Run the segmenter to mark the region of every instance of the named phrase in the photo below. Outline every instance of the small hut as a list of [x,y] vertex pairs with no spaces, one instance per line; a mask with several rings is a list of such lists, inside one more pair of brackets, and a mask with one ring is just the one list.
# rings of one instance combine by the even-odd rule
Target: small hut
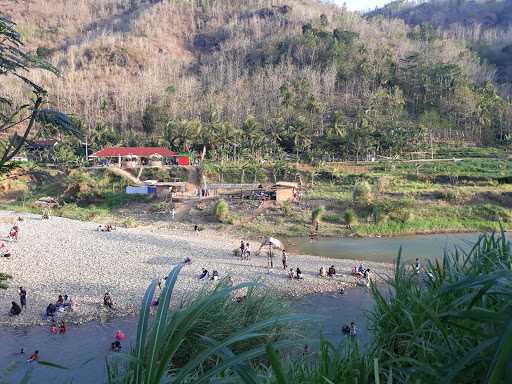
[[275,192],[275,196],[276,202],[280,202],[291,201],[295,200],[298,194],[298,184],[294,182],[277,182],[272,188]]

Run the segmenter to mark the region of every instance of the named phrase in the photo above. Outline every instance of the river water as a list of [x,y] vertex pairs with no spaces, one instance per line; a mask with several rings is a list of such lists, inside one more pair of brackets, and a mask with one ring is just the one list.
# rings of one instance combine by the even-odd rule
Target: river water
[[417,257],[423,260],[439,258],[443,256],[444,250],[453,251],[456,246],[460,249],[467,250],[476,242],[480,235],[475,233],[456,233],[454,234],[442,234],[385,238],[355,238],[308,240],[300,239],[293,239],[287,242],[290,250],[303,254],[344,259],[362,260],[393,263],[398,254],[398,250],[402,247],[402,259],[406,262],[414,261]]
[[[107,356],[116,355],[108,350],[117,330],[121,330],[128,336],[128,340],[123,342],[123,349],[127,352],[136,335],[136,318],[121,319],[103,323],[93,322],[80,326],[71,326],[64,335],[52,335],[47,327],[36,327],[15,329],[7,328],[0,329],[0,375],[7,383],[19,383],[26,372],[30,372],[32,379],[30,383],[42,384],[71,382],[76,384],[105,383],[105,363]],[[304,333],[308,339],[318,340],[320,333],[332,342],[341,343],[345,337],[340,330],[342,326],[354,321],[358,329],[358,338],[364,346],[368,340],[368,330],[364,313],[372,308],[373,302],[370,292],[365,288],[357,288],[347,291],[344,295],[336,294],[309,295],[290,302],[293,312],[321,316],[320,320],[307,324]],[[41,359],[64,366],[67,370],[27,363],[27,359],[34,350],[39,350]],[[315,345],[305,340],[311,351],[315,351]],[[25,354],[19,355],[20,348],[24,348]],[[12,371],[9,375],[6,371]]]
[[[36,327],[15,329],[7,328],[0,328],[0,382],[18,383],[26,372],[31,372],[31,383],[105,383],[105,359],[111,354],[110,349],[116,330],[122,330],[128,336],[128,340],[123,342],[125,352],[129,349],[136,332],[136,318],[89,323],[81,326],[73,326],[63,335],[51,335],[47,327]],[[451,249],[455,246],[466,249],[478,238],[477,234],[448,234],[442,235],[414,236],[396,238],[321,240],[313,242],[296,240],[288,243],[301,253],[322,256],[386,262],[392,262],[396,257],[399,247],[403,247],[403,254],[406,261],[419,257],[424,260],[439,257],[445,249]],[[322,320],[313,322],[306,327],[306,336],[316,339],[321,334],[335,343],[342,342],[344,338],[340,328],[354,320],[358,328],[358,337],[363,346],[369,342],[369,334],[365,313],[372,309],[373,299],[366,288],[356,288],[347,291],[344,295],[336,294],[309,295],[292,301],[291,306],[294,312],[324,316]],[[40,350],[40,359],[63,365],[69,369],[64,370],[26,363],[26,360],[34,350]],[[19,355],[20,348],[24,348],[25,354]]]

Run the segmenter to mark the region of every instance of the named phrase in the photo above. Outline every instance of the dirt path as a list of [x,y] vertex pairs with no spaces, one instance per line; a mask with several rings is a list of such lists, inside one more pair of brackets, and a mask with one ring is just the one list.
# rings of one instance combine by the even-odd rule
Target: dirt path
[[143,185],[143,182],[138,178],[131,174],[131,173],[116,166],[110,166],[104,169],[116,175],[126,179],[132,183],[136,185]]
[[241,224],[244,224],[249,222],[253,220],[258,216],[263,213],[270,208],[275,207],[276,205],[274,201],[266,200],[264,200],[253,213],[253,214],[248,217],[244,220],[242,220]]

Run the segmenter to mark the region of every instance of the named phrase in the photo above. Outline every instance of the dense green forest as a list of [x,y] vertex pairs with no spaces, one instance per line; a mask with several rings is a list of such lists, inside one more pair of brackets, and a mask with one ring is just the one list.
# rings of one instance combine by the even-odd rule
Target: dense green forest
[[[28,49],[58,67],[63,75],[59,79],[37,70],[31,73],[33,81],[44,85],[49,91],[49,106],[74,115],[94,150],[107,145],[164,145],[177,150],[206,147],[211,158],[273,158],[296,157],[302,160],[335,159],[366,159],[379,156],[394,157],[417,151],[429,152],[438,143],[482,145],[507,145],[511,139],[511,106],[497,85],[494,67],[485,65],[465,41],[433,32],[428,28],[407,26],[402,20],[379,17],[367,18],[338,7],[314,1],[286,1],[248,0],[233,2],[217,1],[155,1],[93,0],[70,7],[71,0],[57,0],[50,5],[38,0],[23,5],[11,0],[0,0],[2,13],[16,22]],[[9,95],[18,106],[26,99],[28,90],[4,80],[0,86],[0,96]],[[60,148],[60,159],[70,160],[80,151],[77,138]],[[56,136],[47,129],[43,135]]]

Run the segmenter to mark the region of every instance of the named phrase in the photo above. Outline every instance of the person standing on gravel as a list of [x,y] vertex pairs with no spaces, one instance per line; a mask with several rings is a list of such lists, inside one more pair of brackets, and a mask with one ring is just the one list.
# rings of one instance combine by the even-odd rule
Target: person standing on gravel
[[282,253],[282,259],[283,269],[286,270],[288,266],[287,261],[287,259],[288,257],[286,252],[283,248]]
[[20,285],[19,290],[19,294],[21,307],[22,309],[26,309],[26,300],[27,294],[26,290],[22,287]]
[[109,293],[107,292],[106,292],[103,299],[104,299],[104,305],[108,307],[109,309],[113,309],[113,301]]
[[245,243],[242,239],[240,246],[240,256],[242,260],[245,258]]

